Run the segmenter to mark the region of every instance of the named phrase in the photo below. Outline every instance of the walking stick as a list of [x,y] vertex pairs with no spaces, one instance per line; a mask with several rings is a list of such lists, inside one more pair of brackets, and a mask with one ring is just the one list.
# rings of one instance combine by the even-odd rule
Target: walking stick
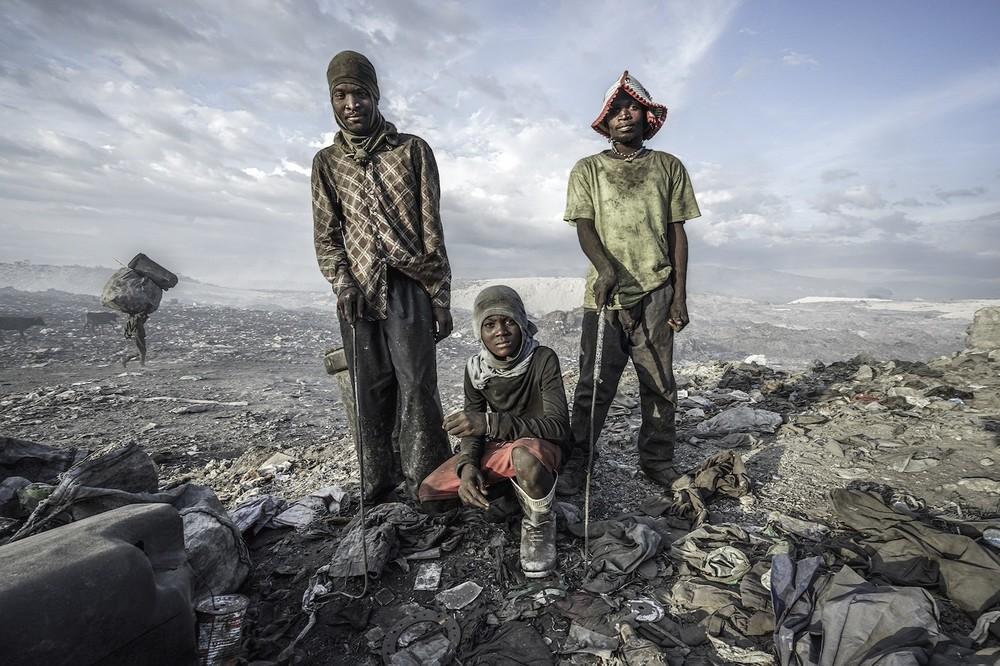
[[596,407],[598,387],[601,381],[601,367],[602,363],[606,305],[602,305],[598,313],[597,330],[597,337],[594,361],[593,387],[591,400],[590,421],[590,437],[585,486],[585,496],[584,519],[585,537],[584,560],[589,563],[589,515],[590,489],[594,451],[598,437],[596,429]]

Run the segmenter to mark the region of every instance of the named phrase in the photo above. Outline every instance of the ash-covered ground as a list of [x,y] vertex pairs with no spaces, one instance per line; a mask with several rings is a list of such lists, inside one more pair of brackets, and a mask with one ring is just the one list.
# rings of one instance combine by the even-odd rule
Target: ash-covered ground
[[[772,512],[833,525],[827,492],[840,487],[872,487],[890,497],[912,496],[937,515],[959,519],[995,517],[1000,509],[1000,364],[995,353],[965,351],[966,319],[942,316],[944,311],[873,309],[862,303],[761,304],[727,297],[705,296],[691,298],[692,325],[676,339],[680,394],[678,459],[681,467],[693,467],[712,454],[731,449],[745,459],[754,492],[741,500],[722,498],[712,504],[711,523],[729,522],[756,529],[780,520]],[[28,329],[24,340],[6,330],[0,343],[0,435],[65,447],[95,448],[114,443],[138,442],[158,463],[162,486],[190,480],[210,486],[231,510],[249,497],[267,493],[290,501],[333,484],[356,493],[356,460],[337,383],[324,372],[322,355],[340,340],[333,309],[251,310],[170,302],[170,293],[147,324],[149,362],[122,368],[122,324],[84,331],[84,312],[101,310],[97,297],[57,292],[29,292],[0,288],[0,314],[42,315],[46,327]],[[328,561],[357,502],[346,501],[339,515],[308,531],[266,530],[250,542],[256,568],[244,590],[253,600],[247,631],[246,657],[270,664],[306,623],[299,602],[312,572]],[[569,620],[549,611],[544,599],[524,611],[525,580],[518,578],[516,533],[466,514],[465,539],[442,559],[441,590],[472,579],[485,588],[474,606],[483,617],[529,621],[563,663],[601,663],[593,653],[571,650]],[[292,657],[299,663],[379,663],[380,634],[415,606],[434,607],[434,592],[413,590],[417,565],[390,565],[356,608],[344,600],[331,604]],[[609,519],[631,511],[660,490],[638,474],[634,444],[639,422],[635,375],[628,370],[603,438],[592,493],[591,520]],[[468,329],[468,313],[456,311],[455,335],[439,344],[439,385],[445,413],[460,408],[463,365],[475,348]],[[570,397],[576,380],[580,310],[536,315],[541,341],[559,352]],[[560,534],[560,580],[529,591],[560,590],[563,598],[577,590],[582,576],[579,538]],[[620,605],[637,597],[666,600],[677,574],[664,553],[662,575],[637,579],[609,598]],[[717,417],[736,407],[780,414],[779,425],[736,428],[724,439]],[[706,642],[694,647],[664,649],[693,663],[726,663]],[[940,597],[949,629],[968,631],[971,622]],[[287,456],[277,468],[260,467],[277,452]]]

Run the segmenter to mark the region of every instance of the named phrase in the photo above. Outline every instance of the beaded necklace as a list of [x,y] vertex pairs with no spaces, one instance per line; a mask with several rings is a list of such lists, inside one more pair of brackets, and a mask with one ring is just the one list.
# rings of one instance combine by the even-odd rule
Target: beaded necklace
[[646,148],[643,144],[636,150],[631,153],[627,154],[621,152],[616,148],[615,141],[611,140],[610,144],[612,153],[627,162],[631,162],[637,157],[645,152]]

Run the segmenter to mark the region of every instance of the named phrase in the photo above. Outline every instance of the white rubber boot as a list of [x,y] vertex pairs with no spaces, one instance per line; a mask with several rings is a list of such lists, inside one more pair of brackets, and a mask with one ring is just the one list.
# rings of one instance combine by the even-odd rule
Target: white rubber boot
[[555,494],[555,482],[546,497],[537,499],[532,498],[512,479],[515,492],[524,514],[521,525],[520,562],[525,576],[529,578],[544,578],[555,570],[557,561],[556,540],[556,514],[551,510]]

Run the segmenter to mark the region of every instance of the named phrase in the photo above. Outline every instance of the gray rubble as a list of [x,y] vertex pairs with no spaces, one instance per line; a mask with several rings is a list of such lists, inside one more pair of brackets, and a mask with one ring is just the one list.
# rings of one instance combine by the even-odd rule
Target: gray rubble
[[[669,663],[776,663],[774,613],[763,586],[776,556],[825,558],[824,574],[836,575],[843,565],[864,576],[854,559],[830,545],[852,535],[830,506],[830,491],[849,488],[876,494],[894,511],[916,515],[949,532],[979,530],[971,539],[996,553],[995,533],[1000,524],[1000,355],[993,345],[997,312],[979,313],[962,347],[962,321],[934,354],[850,353],[814,362],[783,356],[780,349],[729,345],[722,354],[709,347],[734,335],[700,335],[680,344],[677,465],[691,470],[716,453],[730,452],[744,461],[751,492],[710,499],[706,526],[728,530],[727,542],[698,555],[687,533],[662,517],[636,516],[638,506],[663,491],[637,474],[638,384],[629,369],[601,440],[591,499],[591,521],[631,521],[656,534],[610,593],[595,596],[582,589],[588,572],[579,535],[559,533],[560,576],[541,585],[519,578],[516,537],[503,518],[491,523],[478,511],[460,511],[421,525],[407,511],[408,543],[378,553],[379,577],[370,579],[360,602],[339,594],[361,594],[363,581],[324,571],[351,530],[357,505],[356,460],[338,384],[323,369],[323,353],[340,340],[330,311],[250,311],[164,302],[148,324],[153,354],[142,372],[124,372],[115,359],[125,342],[114,326],[84,331],[83,314],[96,303],[69,295],[28,296],[20,292],[3,302],[45,311],[47,327],[24,344],[11,340],[0,344],[0,435],[51,444],[75,461],[77,452],[134,442],[156,462],[159,491],[191,482],[212,489],[248,543],[254,568],[242,590],[253,600],[247,618],[246,658],[275,662],[313,618],[312,629],[285,655],[309,662],[335,649],[348,663],[473,653],[472,636],[481,650],[543,646],[550,664],[632,663],[627,655],[651,654],[650,645]],[[920,616],[941,639],[920,649],[944,649],[945,639],[968,636],[980,620],[957,607],[939,587],[925,588],[941,611]],[[554,313],[543,318],[541,337],[559,351],[570,395],[576,378],[577,313]],[[474,343],[458,336],[439,345],[440,385],[446,411],[461,405],[461,369]],[[22,482],[0,480],[0,507],[32,500]],[[955,650],[996,649],[991,620],[984,614],[981,646],[950,645]],[[454,610],[434,596],[457,587],[471,591]],[[582,497],[559,508],[563,524],[577,522]],[[708,598],[733,601],[731,614],[704,611]],[[415,612],[432,619],[421,631],[403,625]],[[891,595],[904,586],[862,590],[864,594]],[[301,607],[307,589],[317,602],[310,613]],[[25,518],[23,512],[6,524],[10,535]],[[846,572],[837,584],[855,581]]]

